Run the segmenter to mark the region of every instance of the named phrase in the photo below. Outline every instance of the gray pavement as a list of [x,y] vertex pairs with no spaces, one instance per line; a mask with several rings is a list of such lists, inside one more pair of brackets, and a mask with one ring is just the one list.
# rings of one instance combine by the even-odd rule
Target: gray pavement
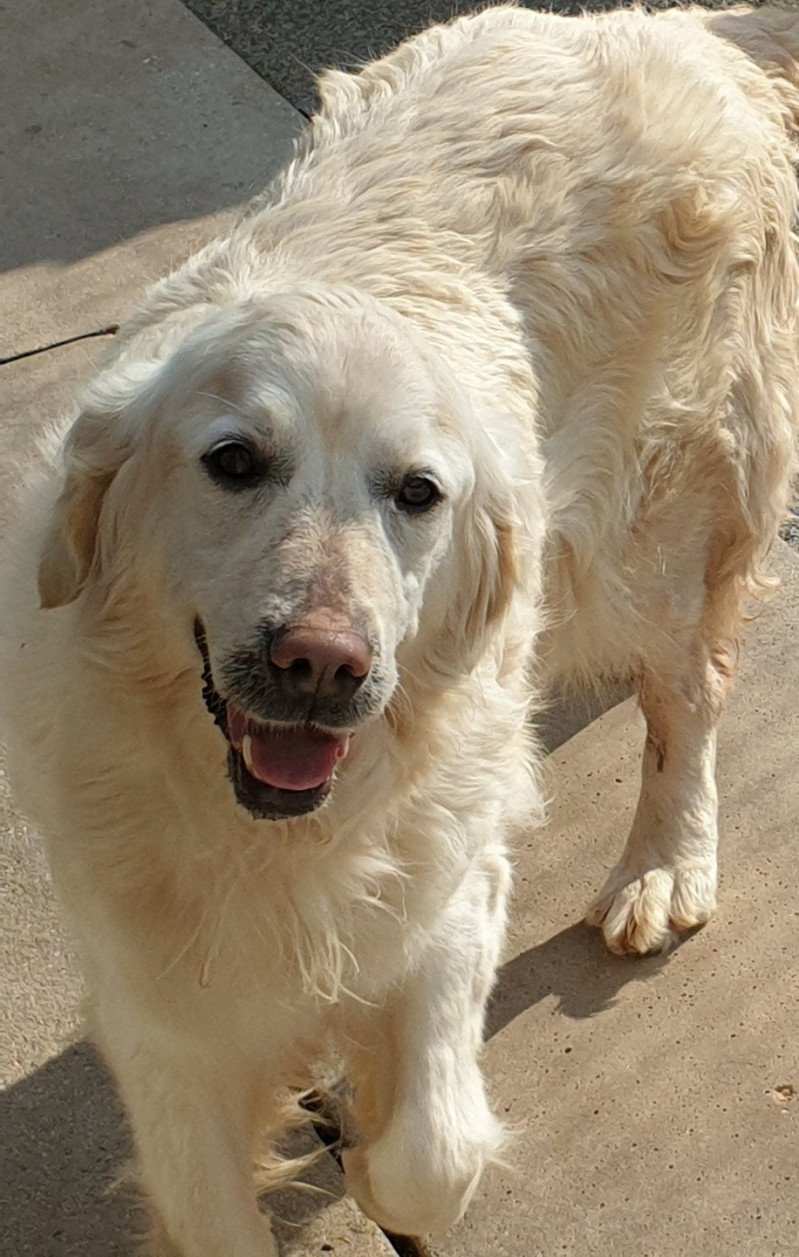
[[[742,679],[721,734],[722,902],[719,918],[664,960],[629,962],[606,955],[596,934],[578,924],[583,908],[619,851],[634,802],[641,732],[628,702],[602,712],[576,704],[552,713],[546,731],[554,804],[550,825],[521,849],[508,950],[490,1020],[485,1066],[497,1105],[517,1130],[506,1169],[490,1172],[465,1222],[429,1249],[437,1257],[681,1257],[698,1249],[729,1257],[798,1257],[799,1078],[796,868],[799,861],[795,626],[799,600],[797,558],[782,546],[775,553],[786,587],[749,631]],[[3,321],[0,374],[0,534],[13,530],[14,461],[28,457],[36,431],[67,407],[105,349],[103,329],[119,320],[145,285],[218,231],[234,207],[260,186],[288,152],[303,119],[283,97],[304,108],[312,103],[311,69],[380,52],[401,35],[463,7],[453,3],[341,4],[190,0],[232,47],[227,48],[176,0],[31,0],[5,11],[0,71],[4,219],[0,242],[0,301],[11,316]],[[60,925],[39,840],[16,813],[0,775],[0,1196],[1,1257],[130,1257],[135,1214],[129,1191],[109,1192],[131,1153],[126,1129],[108,1076],[79,1035],[80,980]],[[331,1157],[323,1157],[314,1180],[325,1194],[283,1196],[277,1204],[284,1257],[390,1257],[388,1242],[342,1195],[341,1177]],[[252,72],[239,51],[278,91]]]
[[0,238],[0,308],[8,312],[0,328],[0,360],[97,330],[119,320],[146,285],[173,267],[217,233],[232,209],[262,188],[271,173],[286,160],[304,119],[175,0],[29,0],[4,8],[0,60],[0,150],[3,154],[3,211]]

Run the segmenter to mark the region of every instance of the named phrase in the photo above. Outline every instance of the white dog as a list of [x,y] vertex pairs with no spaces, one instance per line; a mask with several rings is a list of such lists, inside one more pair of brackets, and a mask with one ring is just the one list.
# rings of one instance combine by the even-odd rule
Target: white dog
[[17,794],[46,837],[55,882],[83,948],[96,1034],[131,1116],[158,1257],[264,1257],[277,1251],[255,1203],[250,1174],[256,1139],[279,1126],[283,1094],[332,1049],[346,1060],[356,1138],[345,1159],[350,1188],[367,1213],[392,1231],[416,1234],[448,1227],[459,1217],[501,1138],[478,1068],[483,1009],[502,944],[510,835],[540,815],[527,713],[546,682],[635,677],[648,727],[640,802],[626,850],[590,914],[614,951],[646,953],[712,915],[716,888],[715,730],[731,679],[746,599],[763,588],[762,563],[786,506],[795,460],[799,271],[792,238],[799,18],[773,11],[622,13],[573,20],[502,7],[431,30],[353,76],[332,72],[321,80],[322,108],[296,161],[232,231],[155,288],[120,333],[112,359],[30,493],[5,599],[5,704]]

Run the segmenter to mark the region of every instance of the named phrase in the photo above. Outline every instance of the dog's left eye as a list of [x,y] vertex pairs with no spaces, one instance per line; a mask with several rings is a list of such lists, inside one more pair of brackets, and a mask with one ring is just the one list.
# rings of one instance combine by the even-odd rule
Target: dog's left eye
[[235,490],[252,486],[262,479],[266,470],[264,463],[246,443],[234,440],[229,440],[221,443],[203,455],[201,460],[208,475],[221,486]]
[[408,513],[421,513],[429,510],[441,500],[441,494],[437,485],[427,477],[417,475],[407,476],[403,482],[396,496],[395,500],[398,507]]

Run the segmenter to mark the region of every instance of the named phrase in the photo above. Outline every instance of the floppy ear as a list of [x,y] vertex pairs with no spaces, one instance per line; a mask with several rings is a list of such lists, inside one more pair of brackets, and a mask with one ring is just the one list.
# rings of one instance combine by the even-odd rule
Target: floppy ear
[[454,595],[445,613],[443,624],[430,661],[439,673],[455,675],[471,670],[479,661],[487,646],[492,629],[502,620],[520,580],[515,531],[511,504],[491,498],[483,502],[472,499],[455,526],[453,574],[455,583]]
[[130,453],[130,441],[127,429],[119,412],[94,408],[84,410],[70,431],[64,450],[64,481],[43,540],[38,571],[38,586],[41,608],[50,609],[68,604],[78,596],[86,581],[94,562],[99,517],[104,497],[115,475]]
[[491,501],[485,506],[475,508],[462,538],[461,552],[463,556],[461,585],[451,615],[451,629],[466,655],[480,656],[487,633],[502,619],[518,581],[514,528],[508,512],[503,511]]

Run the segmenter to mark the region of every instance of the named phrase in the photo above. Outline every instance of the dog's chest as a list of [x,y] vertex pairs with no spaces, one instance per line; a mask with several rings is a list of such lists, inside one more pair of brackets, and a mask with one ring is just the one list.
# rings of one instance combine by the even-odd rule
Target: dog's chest
[[378,1001],[417,959],[434,909],[428,889],[390,874],[381,886],[372,878],[358,885],[353,876],[294,880],[265,873],[242,879],[218,898],[211,895],[191,913],[174,918],[170,928],[154,929],[139,939],[139,958],[148,969],[144,986],[173,1019],[193,1023],[192,1031],[206,1033],[211,1026],[235,1026],[238,1037],[260,1044],[285,1030],[294,1038],[346,997]]

